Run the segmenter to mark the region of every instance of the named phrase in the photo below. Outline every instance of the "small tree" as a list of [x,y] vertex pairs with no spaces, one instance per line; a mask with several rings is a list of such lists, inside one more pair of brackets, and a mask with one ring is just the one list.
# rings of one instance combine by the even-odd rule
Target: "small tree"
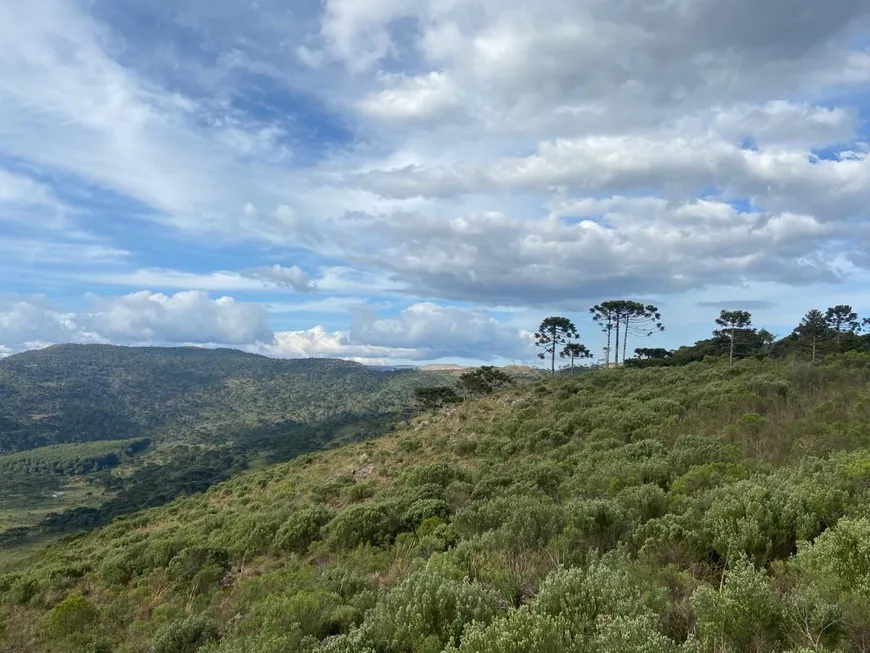
[[459,384],[467,395],[487,395],[504,386],[513,384],[513,378],[501,370],[493,366],[484,366],[462,374],[459,379]]
[[536,346],[541,347],[545,350],[537,355],[544,361],[549,353],[551,361],[551,375],[555,375],[555,358],[559,345],[567,344],[569,340],[578,338],[578,332],[572,321],[564,317],[555,316],[544,319],[540,325],[538,331],[535,335]]
[[811,350],[811,360],[815,363],[817,356],[817,345],[829,332],[829,327],[825,316],[819,309],[813,309],[808,311],[794,331],[793,334],[798,340],[808,344]]
[[751,329],[751,316],[750,312],[738,310],[734,311],[722,310],[719,317],[714,321],[722,328],[714,331],[714,335],[721,338],[724,337],[729,341],[729,364],[733,363],[735,344],[738,335]]
[[414,396],[416,401],[425,409],[431,410],[434,415],[436,410],[442,406],[449,403],[455,403],[459,398],[455,390],[448,386],[438,386],[434,387],[419,387],[414,390]]
[[843,333],[853,332],[859,328],[858,315],[852,309],[851,305],[837,305],[827,309],[825,316],[825,320],[829,329],[834,333],[836,343],[839,349]]
[[594,356],[585,345],[578,343],[568,343],[560,352],[560,358],[570,358],[570,365],[571,373],[574,373],[575,360],[585,358],[590,358]]

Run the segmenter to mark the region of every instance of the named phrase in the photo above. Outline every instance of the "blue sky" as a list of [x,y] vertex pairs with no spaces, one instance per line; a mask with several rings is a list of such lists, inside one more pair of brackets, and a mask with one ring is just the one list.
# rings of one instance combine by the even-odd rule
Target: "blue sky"
[[641,345],[672,347],[708,336],[720,308],[747,308],[759,325],[784,336],[807,309],[846,302],[870,316],[870,146],[870,6],[859,0],[774,0],[770,2],[695,0],[667,3],[548,0],[518,7],[493,0],[333,0],[302,2],[35,0],[0,5],[0,328],[0,356],[57,342],[230,346],[274,356],[338,356],[376,363],[534,361],[530,332],[549,314],[575,317],[585,343],[599,355],[604,340],[587,318],[587,307],[606,299],[633,298],[659,305],[667,330]]

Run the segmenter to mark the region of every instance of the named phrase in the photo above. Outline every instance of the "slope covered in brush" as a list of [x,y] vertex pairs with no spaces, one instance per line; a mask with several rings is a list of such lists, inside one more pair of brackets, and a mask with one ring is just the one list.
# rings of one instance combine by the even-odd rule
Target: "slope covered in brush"
[[761,361],[651,369],[608,369],[507,390],[420,418],[390,436],[315,454],[234,478],[202,494],[117,520],[96,532],[58,546],[0,578],[0,652],[95,651],[175,653],[406,652],[518,653],[523,652],[861,650],[870,637],[870,561],[865,550],[870,534],[870,357],[855,355],[816,365]]

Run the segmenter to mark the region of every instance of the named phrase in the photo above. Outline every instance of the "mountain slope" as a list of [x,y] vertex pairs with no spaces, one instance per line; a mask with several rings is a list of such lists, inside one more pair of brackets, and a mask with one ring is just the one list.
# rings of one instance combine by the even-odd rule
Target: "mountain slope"
[[95,440],[111,440],[147,436],[159,439],[185,438],[208,439],[230,426],[247,426],[285,421],[308,422],[352,414],[393,412],[408,405],[414,372],[377,372],[352,362],[331,359],[279,360],[227,349],[216,350],[192,348],[131,348],[102,345],[61,345],[0,359],[0,454],[47,445]]
[[[412,390],[419,385],[438,383],[439,379],[415,371],[377,372],[355,363],[330,359],[278,360],[236,351],[189,348],[131,348],[96,345],[61,345],[0,360],[0,509],[0,547],[25,545],[36,537],[86,530],[130,511],[161,504],[177,496],[201,491],[263,460],[287,460],[300,453],[320,449],[337,440],[372,436],[404,417],[412,407]],[[144,443],[127,456],[125,443],[135,438]],[[19,453],[16,464],[4,464],[11,451]]]
[[756,361],[643,370],[607,369],[518,388],[421,418],[392,435],[300,458],[238,477],[198,495],[118,520],[91,534],[56,547],[0,579],[0,652],[73,651],[252,653],[294,651],[460,652],[467,653],[670,651],[860,650],[867,637],[870,566],[858,545],[870,538],[870,356],[849,356],[818,366]]

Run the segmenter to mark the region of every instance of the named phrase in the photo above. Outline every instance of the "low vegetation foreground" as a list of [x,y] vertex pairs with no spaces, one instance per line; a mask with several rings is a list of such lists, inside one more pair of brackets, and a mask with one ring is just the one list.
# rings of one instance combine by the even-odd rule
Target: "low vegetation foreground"
[[852,353],[817,364],[754,360],[644,369],[607,369],[526,384],[419,416],[389,435],[249,472],[168,505],[115,519],[110,525],[53,547],[0,576],[0,650],[5,653],[58,652],[176,653],[407,652],[511,653],[515,652],[862,651],[870,649],[870,356]]

